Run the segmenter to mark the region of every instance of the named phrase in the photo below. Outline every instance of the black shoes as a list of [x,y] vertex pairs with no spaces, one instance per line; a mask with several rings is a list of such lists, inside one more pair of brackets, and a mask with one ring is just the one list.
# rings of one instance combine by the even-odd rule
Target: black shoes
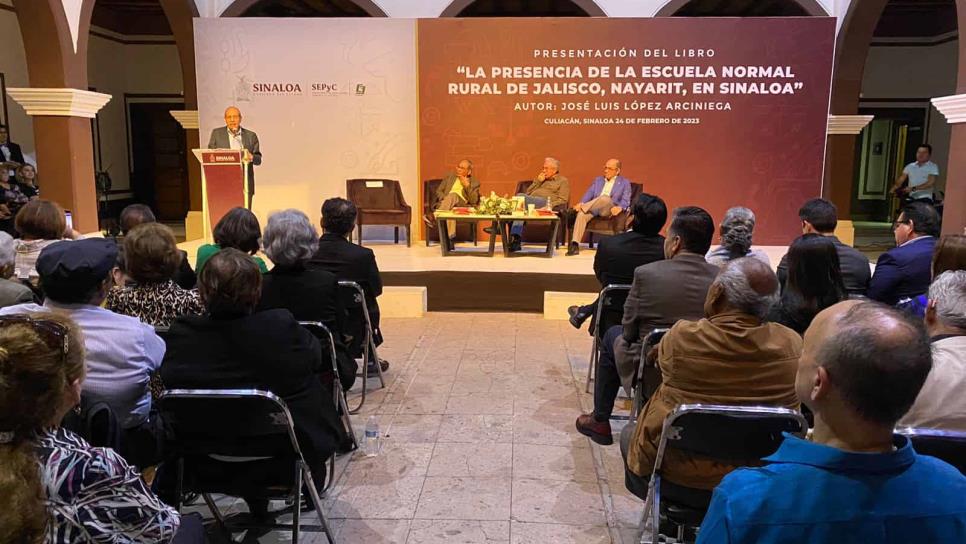
[[[383,373],[387,371],[389,367],[389,362],[381,358],[379,361],[380,369]],[[371,361],[368,365],[368,372],[369,376],[374,375],[378,372],[377,371],[373,363]]]
[[572,326],[577,329],[581,328],[583,323],[590,315],[590,313],[581,311],[581,307],[576,305],[568,307],[569,321]]
[[441,243],[445,243],[447,247],[447,251],[451,252],[455,251],[455,242],[453,238],[448,238],[448,237]]
[[492,227],[486,227],[483,229],[485,233],[492,235],[499,235],[499,231],[496,229]]
[[518,252],[522,250],[522,241],[520,235],[512,235],[510,243],[508,250],[511,252]]
[[571,241],[569,245],[566,254],[566,256],[571,256],[578,255],[579,253],[579,244],[576,242]]

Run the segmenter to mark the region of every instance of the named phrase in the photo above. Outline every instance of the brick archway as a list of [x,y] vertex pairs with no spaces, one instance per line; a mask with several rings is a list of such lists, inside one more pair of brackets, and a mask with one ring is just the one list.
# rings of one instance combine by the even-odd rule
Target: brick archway
[[[575,5],[587,13],[588,16],[595,17],[606,17],[607,15],[594,0],[571,0]],[[440,13],[439,17],[456,17],[466,8],[472,4],[476,0],[454,0]]]
[[[654,17],[667,17],[672,16],[692,0],[670,0],[659,9]],[[802,8],[810,16],[827,16],[830,14],[815,0],[792,0]]]
[[[264,0],[235,0],[221,13],[220,17],[238,17],[251,7]],[[363,10],[371,17],[387,17],[386,12],[372,0],[351,0],[354,4]]]

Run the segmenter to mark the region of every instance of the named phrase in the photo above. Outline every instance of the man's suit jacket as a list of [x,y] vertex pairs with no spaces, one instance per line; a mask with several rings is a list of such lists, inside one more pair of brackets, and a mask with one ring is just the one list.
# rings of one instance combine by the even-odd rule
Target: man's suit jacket
[[171,326],[165,338],[167,347],[160,374],[166,388],[249,388],[266,389],[283,398],[291,412],[302,447],[310,451],[306,455],[316,461],[327,459],[345,439],[345,433],[329,391],[318,376],[323,369],[319,342],[309,331],[301,327],[288,310],[276,309],[233,318],[215,318],[208,316],[186,316],[178,318]]
[[[456,174],[450,173],[443,179],[437,188],[432,208],[436,209],[440,201],[446,197],[451,191],[457,179]],[[470,176],[470,186],[463,189],[467,204],[475,206],[479,203],[480,195],[480,181],[474,176]]]
[[931,265],[936,239],[932,236],[919,238],[885,252],[879,257],[867,294],[869,298],[894,306],[901,298],[917,296],[927,292],[931,281]]
[[[255,188],[254,166],[260,165],[262,161],[262,155],[260,151],[259,141],[256,133],[243,127],[240,127],[242,143],[243,147],[249,151],[252,155],[252,161],[248,165],[249,189],[249,194],[254,194]],[[211,149],[227,149],[231,148],[227,126],[223,126],[212,130],[207,148]]]
[[641,341],[652,329],[672,326],[678,320],[698,320],[704,316],[704,305],[708,291],[721,268],[706,262],[703,256],[687,253],[681,253],[671,259],[658,261],[638,267],[635,271],[631,289],[624,306],[623,333],[615,342],[615,361],[624,387],[630,391],[632,379],[640,357]]
[[[21,147],[17,144],[9,141],[5,144],[1,144],[7,146],[10,156],[10,160],[17,163],[22,164],[26,163],[24,156],[23,156]],[[0,153],[0,161],[3,158],[2,153]]]
[[[374,254],[372,250],[350,242],[347,238],[331,233],[325,233],[320,237],[318,250],[308,263],[308,267],[325,270],[335,275],[338,280],[354,281],[362,287],[365,293],[367,306],[373,328],[376,332],[377,344],[382,340],[378,331],[380,320],[379,308],[376,298],[382,294],[382,282]],[[350,331],[358,331],[361,324],[351,320],[345,323],[345,333],[358,337]]]
[[[850,294],[865,295],[868,288],[871,275],[871,269],[869,259],[859,251],[843,243],[836,236],[828,236],[835,246],[840,262],[840,268],[846,290]],[[787,254],[782,257],[777,269],[778,279],[783,287],[786,283],[788,272]]]
[[[612,187],[610,195],[612,202],[617,206],[625,210],[629,208],[632,189],[630,181],[622,176],[617,176]],[[580,201],[582,203],[588,202],[601,195],[606,179],[602,176],[597,176],[582,197]]]
[[550,208],[555,208],[558,206],[565,205],[569,202],[570,192],[569,182],[567,178],[558,173],[551,179],[547,179],[540,181],[535,177],[530,185],[526,190],[526,195],[547,198]]
[[609,284],[631,284],[634,278],[634,272],[639,267],[657,261],[664,260],[664,237],[660,235],[644,235],[632,230],[614,236],[604,237],[600,241],[594,260],[594,272],[602,288]]

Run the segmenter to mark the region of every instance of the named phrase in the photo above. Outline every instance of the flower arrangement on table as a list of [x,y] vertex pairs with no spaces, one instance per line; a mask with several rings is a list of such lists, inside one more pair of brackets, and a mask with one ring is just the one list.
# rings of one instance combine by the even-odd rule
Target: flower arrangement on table
[[510,215],[518,208],[517,200],[507,197],[501,197],[491,190],[490,196],[481,196],[477,210],[479,214],[488,215]]

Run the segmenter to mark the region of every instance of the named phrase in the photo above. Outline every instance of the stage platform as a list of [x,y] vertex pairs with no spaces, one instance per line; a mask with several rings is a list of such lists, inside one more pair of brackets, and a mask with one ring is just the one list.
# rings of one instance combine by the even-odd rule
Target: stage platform
[[[424,241],[414,241],[412,247],[380,241],[366,241],[365,245],[374,251],[385,287],[419,286],[427,288],[427,311],[463,311],[544,312],[545,292],[585,294],[598,292],[600,287],[593,273],[593,263],[595,251],[583,246],[579,255],[567,257],[562,247],[550,259],[534,256],[505,258],[498,242],[494,257],[476,256],[457,256],[443,257],[437,244],[426,247]],[[768,254],[774,269],[787,250],[787,246],[755,246]],[[178,245],[188,253],[193,266],[196,252],[202,241],[190,241]],[[484,250],[486,242],[480,241],[476,248],[470,243],[457,243],[457,250]],[[534,244],[524,247],[529,251],[543,251],[543,246]],[[574,303],[583,303],[586,295],[574,295]]]

